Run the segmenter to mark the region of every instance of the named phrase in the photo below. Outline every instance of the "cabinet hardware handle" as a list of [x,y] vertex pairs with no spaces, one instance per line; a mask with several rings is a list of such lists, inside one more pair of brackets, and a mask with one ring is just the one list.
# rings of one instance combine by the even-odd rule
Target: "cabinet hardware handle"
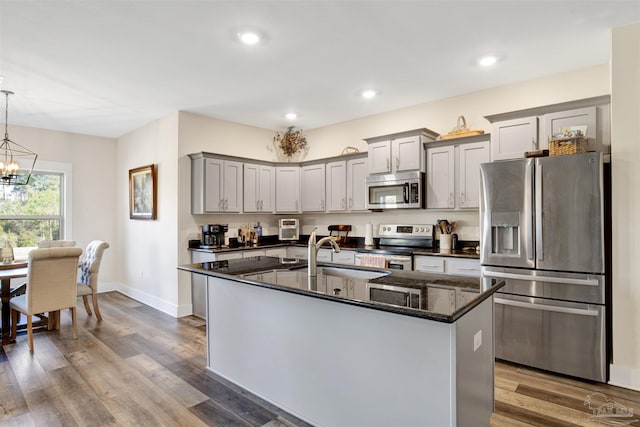
[[324,210],[325,208],[325,201],[323,198],[321,201],[321,210]]
[[399,157],[396,157],[396,170],[400,169],[400,166]]
[[454,196],[452,192],[451,191],[449,198],[449,207],[453,207]]
[[259,211],[260,209],[260,204],[259,200],[256,200],[256,210]]
[[534,137],[532,137],[532,148],[534,151],[537,147],[537,144]]
[[390,170],[390,160],[388,157],[386,160],[386,166],[387,170]]
[[260,200],[260,210],[262,211],[264,209],[263,204],[263,200]]
[[349,208],[352,208],[353,206],[353,199],[351,198],[349,198]]
[[460,194],[460,204],[464,206],[466,203],[466,199],[465,194],[466,193],[462,192]]
[[220,199],[219,202],[218,206],[219,210],[223,210],[224,209],[223,205],[224,201],[224,199]]
[[342,198],[341,201],[341,206],[344,210],[346,207],[346,202],[344,198]]

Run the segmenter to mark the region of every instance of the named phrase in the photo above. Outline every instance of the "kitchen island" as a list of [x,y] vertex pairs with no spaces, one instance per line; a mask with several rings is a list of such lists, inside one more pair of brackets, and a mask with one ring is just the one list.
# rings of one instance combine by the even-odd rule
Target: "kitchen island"
[[[318,263],[318,277],[308,278],[305,260],[257,257],[180,266],[185,271],[207,275],[207,368],[314,425],[323,426],[488,426],[493,407],[493,294],[502,284],[493,280],[483,284],[477,279],[412,272],[354,268]],[[402,296],[404,291],[407,296],[403,302],[416,308],[380,302]]]

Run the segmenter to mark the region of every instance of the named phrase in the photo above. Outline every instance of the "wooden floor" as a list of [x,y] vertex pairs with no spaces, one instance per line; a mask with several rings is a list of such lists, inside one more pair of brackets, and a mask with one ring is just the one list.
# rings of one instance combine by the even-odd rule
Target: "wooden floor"
[[[73,340],[69,315],[63,313],[61,331],[35,333],[34,338],[35,353],[29,354],[26,335],[19,335],[16,343],[5,346],[0,351],[0,426],[159,426],[258,426],[275,427],[308,426],[305,423],[205,370],[205,329],[203,320],[193,317],[175,319],[115,292],[99,295],[104,321],[98,322],[86,314],[81,306],[78,311],[80,338]],[[496,366],[496,410],[491,421],[491,426],[601,426],[611,419],[594,419],[593,407],[604,399],[619,408],[630,409],[639,416],[619,420],[633,426],[640,426],[640,393],[601,384],[587,383],[498,362]],[[585,404],[591,395],[590,406]]]

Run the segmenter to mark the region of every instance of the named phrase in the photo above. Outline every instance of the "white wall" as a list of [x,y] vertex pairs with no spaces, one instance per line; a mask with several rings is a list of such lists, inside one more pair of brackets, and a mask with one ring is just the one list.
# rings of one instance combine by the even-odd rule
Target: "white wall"
[[611,368],[611,383],[640,390],[640,272],[638,242],[640,238],[640,225],[637,220],[640,206],[640,140],[640,23],[613,30],[612,42],[611,73],[612,115],[612,163],[613,281],[613,364]]
[[[115,212],[120,240],[117,248],[122,292],[136,299],[172,315],[178,316],[190,313],[190,306],[181,308],[178,298],[178,289],[176,285],[178,281],[177,265],[179,248],[177,227],[178,221],[178,112],[167,117],[153,122],[118,139],[117,144],[117,166],[111,173],[115,177],[118,189]],[[155,163],[158,169],[157,220],[129,220],[128,170]]]
[[116,186],[115,172],[116,166],[116,143],[114,139],[26,127],[9,126],[9,134],[12,140],[38,153],[37,170],[38,162],[49,162],[70,163],[72,170],[72,219],[71,234],[64,237],[76,241],[79,247],[85,247],[90,241],[98,239],[107,241],[112,247],[105,252],[102,262],[99,277],[100,291],[118,288],[119,277],[116,258],[118,241],[115,216]]

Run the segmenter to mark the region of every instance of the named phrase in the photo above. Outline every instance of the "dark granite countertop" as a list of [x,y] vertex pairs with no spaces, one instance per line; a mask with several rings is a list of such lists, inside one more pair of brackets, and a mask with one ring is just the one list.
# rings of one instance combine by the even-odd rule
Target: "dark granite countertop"
[[[318,263],[318,276],[310,280],[307,273],[305,260],[259,256],[250,258],[182,265],[177,268],[182,270],[297,294],[403,315],[448,323],[453,323],[491,295],[505,283],[493,279],[487,283],[487,288],[483,288],[482,280],[468,277],[436,274],[408,271],[365,268],[327,263]],[[422,308],[412,308],[367,300],[365,288],[367,283],[379,286],[383,285],[407,288],[419,290]],[[381,274],[381,277],[365,278]]]

